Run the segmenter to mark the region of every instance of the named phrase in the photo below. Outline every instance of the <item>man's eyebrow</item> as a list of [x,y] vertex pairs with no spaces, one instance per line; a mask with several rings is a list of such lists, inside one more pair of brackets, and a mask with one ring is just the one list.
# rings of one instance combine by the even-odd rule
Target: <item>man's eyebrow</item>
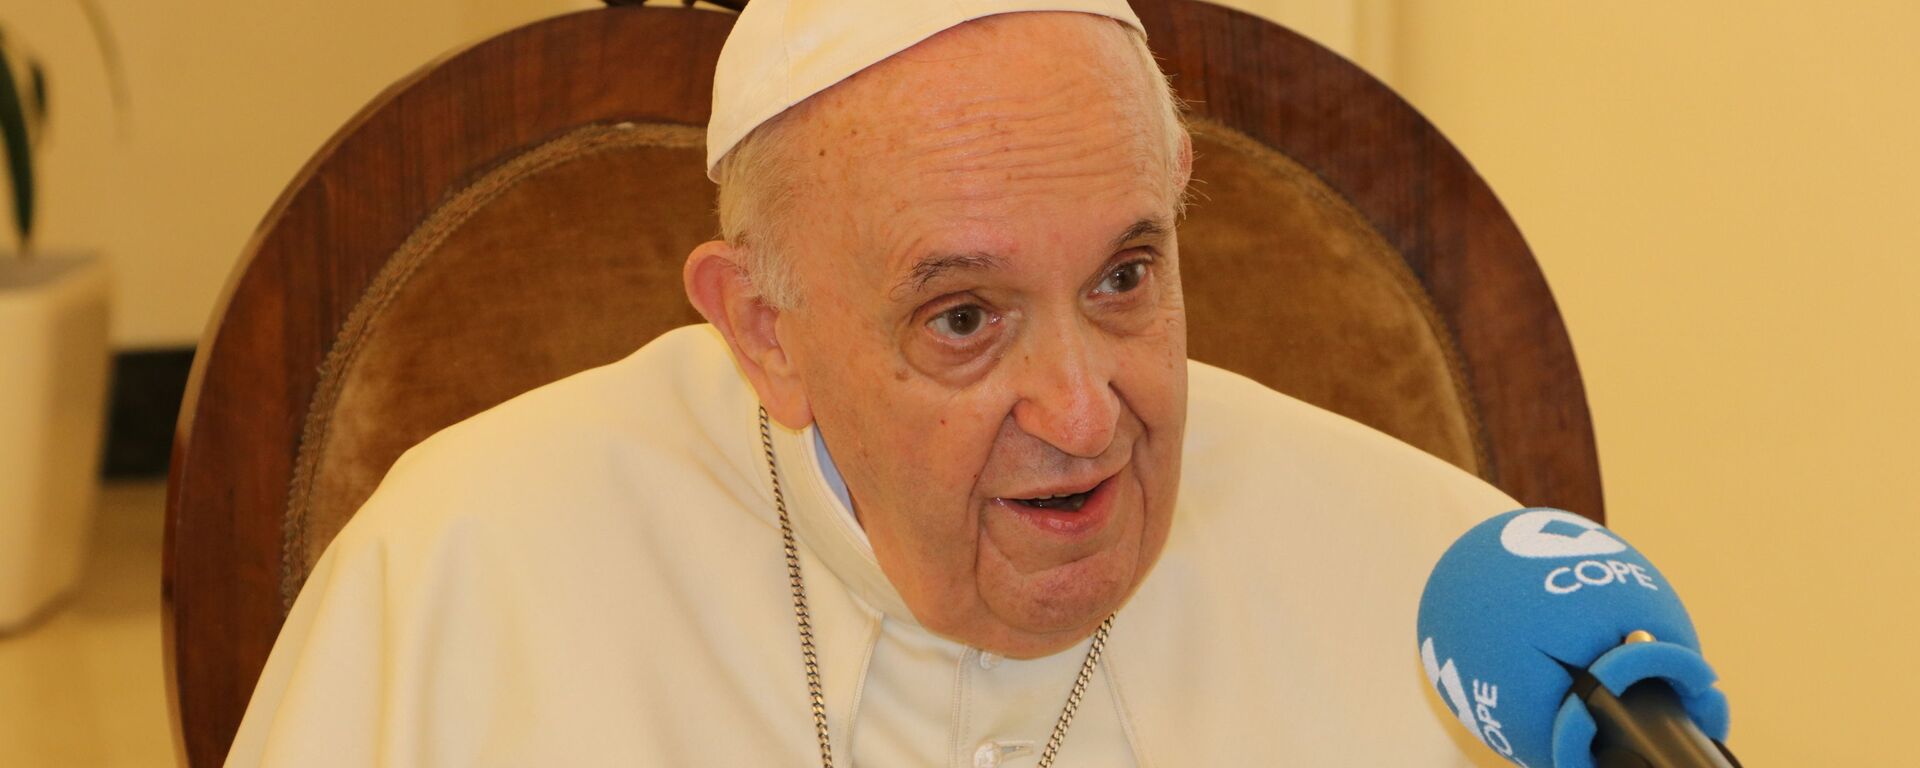
[[[955,271],[988,271],[1002,266],[1000,260],[991,254],[983,252],[963,253],[935,253],[921,258],[894,286],[889,295],[897,298],[908,296],[921,290],[938,278]],[[1147,237],[1156,237],[1168,233],[1168,227],[1155,219],[1144,218],[1135,222],[1112,241],[1110,249],[1118,251],[1132,241]]]
[[1124,247],[1131,241],[1145,237],[1165,235],[1169,229],[1157,220],[1144,218],[1137,221],[1115,238],[1111,245],[1111,249],[1116,251]]
[[896,283],[891,294],[897,297],[919,291],[936,279],[952,271],[981,271],[994,269],[1000,266],[1000,261],[992,255],[984,252],[965,253],[938,253],[929,255],[918,260],[909,272]]

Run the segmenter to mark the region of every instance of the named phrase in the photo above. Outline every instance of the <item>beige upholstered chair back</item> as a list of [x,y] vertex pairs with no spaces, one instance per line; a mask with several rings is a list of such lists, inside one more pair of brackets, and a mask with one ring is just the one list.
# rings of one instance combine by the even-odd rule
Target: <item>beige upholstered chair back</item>
[[[621,7],[567,16],[515,30],[430,66],[381,95],[318,154],[264,221],[203,343],[182,418],[170,500],[167,584],[176,711],[192,765],[219,763],[289,603],[319,555],[403,451],[435,431],[541,384],[624,356],[665,330],[699,321],[680,290],[679,267],[690,248],[714,234],[713,187],[703,174],[702,134],[713,62],[732,17],[715,11]],[[1585,400],[1553,302],[1516,230],[1470,167],[1408,106],[1339,57],[1264,21],[1190,0],[1134,0],[1183,96],[1194,102],[1197,200],[1180,232],[1192,355],[1374,426],[1501,485],[1522,500],[1601,513]]]

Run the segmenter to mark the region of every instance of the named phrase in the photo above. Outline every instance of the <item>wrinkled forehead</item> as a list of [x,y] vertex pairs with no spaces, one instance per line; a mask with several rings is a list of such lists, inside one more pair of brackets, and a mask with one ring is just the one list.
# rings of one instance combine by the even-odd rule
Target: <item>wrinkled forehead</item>
[[808,100],[804,112],[827,117],[847,128],[863,122],[884,133],[904,134],[965,121],[991,121],[1008,110],[1059,108],[1094,116],[1099,111],[1150,103],[1152,81],[1131,37],[1136,32],[1112,19],[1077,13],[1026,12],[986,17],[944,31],[886,59]]
[[1032,180],[1021,174],[1054,174],[1064,183],[1086,174],[1106,175],[1116,183],[1163,187],[1170,175],[1163,107],[1157,103],[1158,71],[1140,51],[1132,29],[1112,19],[1077,13],[1016,13],[978,19],[945,31],[887,59],[807,101],[793,115],[800,138],[798,157],[815,189],[850,201],[903,203],[933,196],[986,196],[1047,192],[1049,184],[1009,184]]
[[1135,31],[1114,19],[1072,12],[1022,12],[980,18],[949,28],[879,62],[823,93],[828,100],[884,97],[898,109],[927,111],[936,114],[964,112],[986,99],[1013,96],[1037,97],[1061,86],[1098,86],[1110,96],[1123,97],[1141,93],[1150,82],[1132,41]]

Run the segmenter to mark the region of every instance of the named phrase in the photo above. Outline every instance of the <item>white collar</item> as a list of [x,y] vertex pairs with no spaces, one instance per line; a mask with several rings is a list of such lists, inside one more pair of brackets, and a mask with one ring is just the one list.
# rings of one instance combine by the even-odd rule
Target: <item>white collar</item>
[[813,426],[794,431],[773,423],[771,435],[785,499],[797,539],[820,560],[862,602],[885,615],[889,620],[919,624],[882,570],[865,533],[857,521],[844,490],[844,483]]
[[817,464],[824,480],[833,493],[841,511],[853,526],[863,542],[871,543],[852,508],[850,494],[827,448],[822,435],[816,427],[810,425],[804,431],[811,439]]

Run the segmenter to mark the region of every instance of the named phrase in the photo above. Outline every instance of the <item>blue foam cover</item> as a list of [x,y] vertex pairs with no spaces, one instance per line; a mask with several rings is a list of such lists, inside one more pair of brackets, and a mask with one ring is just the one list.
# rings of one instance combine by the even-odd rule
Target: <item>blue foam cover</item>
[[[1712,687],[1717,677],[1703,659],[1695,629],[1670,583],[1646,558],[1609,530],[1562,509],[1530,508],[1499,515],[1472,528],[1449,548],[1435,567],[1422,596],[1417,624],[1419,651],[1430,680],[1464,727],[1490,748],[1521,766],[1590,768],[1595,724],[1583,705],[1571,695],[1572,669],[1585,669],[1616,695],[1650,677],[1667,680],[1681,697],[1683,706],[1707,736],[1724,740],[1728,725],[1726,698]],[[1622,645],[1624,638],[1636,629],[1650,632],[1657,641]]]

